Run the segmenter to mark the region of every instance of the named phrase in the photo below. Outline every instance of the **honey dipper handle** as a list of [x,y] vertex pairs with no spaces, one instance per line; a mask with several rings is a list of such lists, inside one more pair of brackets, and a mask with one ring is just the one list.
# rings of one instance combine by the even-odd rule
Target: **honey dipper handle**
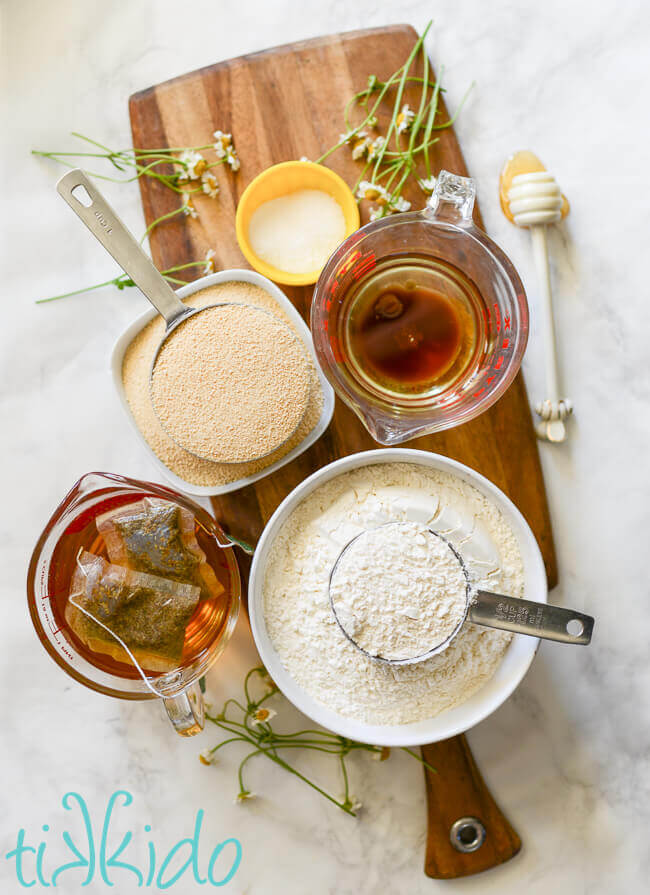
[[438,772],[434,774],[425,767],[428,827],[424,870],[428,876],[437,879],[449,879],[476,874],[504,863],[516,855],[521,847],[521,839],[496,804],[487,787],[474,760],[465,736],[459,735],[453,738],[421,747],[422,758]]
[[91,180],[79,169],[74,169],[63,176],[57,183],[57,191],[106,250],[127,274],[166,321],[167,327],[190,311],[179,299],[145,252]]
[[530,227],[534,259],[540,287],[540,312],[543,324],[545,348],[546,389],[547,397],[536,409],[542,420],[538,427],[538,434],[547,440],[553,442],[563,442],[566,437],[565,419],[572,411],[571,401],[560,397],[557,361],[557,344],[553,308],[552,292],[547,241],[547,229],[545,224],[539,224]]

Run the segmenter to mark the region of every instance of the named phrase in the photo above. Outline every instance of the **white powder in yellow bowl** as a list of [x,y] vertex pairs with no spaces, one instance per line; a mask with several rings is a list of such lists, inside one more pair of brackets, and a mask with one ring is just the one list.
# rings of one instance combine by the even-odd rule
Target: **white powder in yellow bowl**
[[321,269],[331,254],[345,238],[345,219],[342,208],[332,196],[322,190],[302,189],[261,204],[251,216],[248,235],[251,248],[261,260],[282,271],[293,274],[307,274]]

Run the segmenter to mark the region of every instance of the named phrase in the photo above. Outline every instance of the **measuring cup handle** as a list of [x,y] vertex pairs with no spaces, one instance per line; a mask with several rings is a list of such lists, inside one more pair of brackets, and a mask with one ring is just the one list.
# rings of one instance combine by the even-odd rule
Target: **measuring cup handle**
[[479,590],[469,608],[468,619],[476,624],[570,644],[585,645],[590,643],[594,624],[593,617],[565,608],[506,596]]
[[79,169],[74,169],[63,176],[56,185],[57,191],[93,234],[165,319],[168,327],[182,315],[188,313],[188,309],[179,299],[137,241],[89,178]]
[[195,682],[175,696],[163,698],[164,705],[171,723],[175,730],[182,736],[189,737],[198,733],[204,728],[205,710],[203,698],[199,684]]

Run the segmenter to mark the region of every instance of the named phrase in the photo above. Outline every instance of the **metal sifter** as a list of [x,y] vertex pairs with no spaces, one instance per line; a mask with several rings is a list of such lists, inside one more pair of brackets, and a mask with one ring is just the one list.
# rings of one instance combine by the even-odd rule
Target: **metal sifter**
[[[129,276],[165,321],[165,331],[154,357],[150,374],[150,394],[157,362],[170,337],[181,324],[216,308],[238,307],[245,310],[250,328],[271,325],[281,336],[297,368],[304,374],[288,380],[285,372],[287,365],[287,352],[270,352],[263,360],[266,379],[281,383],[283,395],[281,420],[270,430],[261,453],[259,442],[248,445],[236,439],[236,454],[221,455],[219,445],[214,442],[208,451],[197,449],[196,433],[186,428],[172,427],[162,419],[152,395],[152,404],[163,429],[179,446],[202,459],[225,463],[242,463],[261,459],[279,448],[295,433],[303,418],[310,398],[311,378],[303,344],[283,320],[262,308],[231,302],[221,302],[198,308],[189,307],[181,301],[136,240],[89,178],[79,169],[73,169],[57,182],[58,192],[101,244]],[[232,418],[225,421],[235,434],[245,423],[246,405],[239,397],[241,389],[233,387]],[[260,403],[272,401],[270,395],[261,394]]]
[[[368,657],[392,666],[416,664],[430,658],[444,651],[453,641],[467,621],[483,626],[570,644],[585,645],[590,643],[595,619],[588,615],[565,608],[499,594],[475,588],[463,557],[443,535],[429,528],[425,528],[429,535],[442,540],[458,563],[465,581],[465,603],[464,612],[458,623],[449,636],[426,652],[406,658],[386,658],[380,655],[372,655],[359,645],[345,625],[346,614],[342,612],[333,596],[333,584],[342,558],[358,540],[369,532],[362,532],[350,540],[340,552],[330,574],[329,583],[329,601],[334,616],[342,632],[351,643]],[[381,528],[402,526],[408,523],[396,522],[387,522]]]

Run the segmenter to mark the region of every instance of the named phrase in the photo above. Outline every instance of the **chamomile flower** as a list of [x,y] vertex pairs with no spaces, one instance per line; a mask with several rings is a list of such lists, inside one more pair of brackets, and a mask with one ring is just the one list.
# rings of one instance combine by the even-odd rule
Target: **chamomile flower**
[[240,804],[245,801],[250,800],[256,798],[256,794],[250,791],[242,790],[237,795],[235,799],[235,804]]
[[386,139],[380,135],[371,141],[367,149],[367,157],[368,161],[372,161],[376,159],[386,143]]
[[267,708],[259,708],[251,715],[251,724],[257,724],[266,723],[276,716],[277,712],[275,710]]
[[216,252],[211,248],[206,251],[204,262],[204,273],[207,274],[216,272]]
[[189,193],[183,192],[181,195],[183,205],[182,206],[182,210],[185,216],[188,216],[194,219],[198,218],[198,214],[193,204],[192,199]]
[[380,204],[384,204],[388,201],[389,195],[384,187],[379,184],[372,183],[368,181],[361,181],[358,186],[357,191],[357,198],[376,201]]
[[368,153],[369,149],[372,144],[372,140],[367,136],[359,134],[351,145],[352,160],[358,160],[364,157]]
[[207,163],[201,154],[195,151],[185,150],[180,155],[178,160],[180,164],[181,169],[178,176],[179,181],[193,181],[199,179],[207,167]]
[[231,146],[226,150],[225,159],[226,163],[228,164],[233,172],[237,172],[240,168],[240,162],[239,158],[235,149]]
[[391,212],[404,212],[409,211],[411,207],[411,203],[399,195],[398,197],[390,197],[389,204]]
[[232,145],[232,135],[229,133],[225,133],[217,129],[213,134],[214,140],[214,149],[218,158],[225,158],[228,150]]
[[367,131],[362,131],[351,130],[344,133],[339,133],[339,142],[343,142],[349,145],[353,142],[359,139],[363,138],[367,136]]
[[203,173],[201,177],[202,188],[203,192],[211,198],[215,198],[218,196],[220,189],[216,176],[208,170]]
[[400,112],[397,116],[396,121],[397,133],[401,134],[409,130],[415,118],[415,112],[411,110],[408,104],[404,104]]
[[433,176],[421,179],[418,181],[420,188],[426,193],[431,193],[434,191],[436,183],[436,178]]
[[204,765],[208,766],[216,762],[216,757],[211,750],[203,750],[199,755],[199,761]]

